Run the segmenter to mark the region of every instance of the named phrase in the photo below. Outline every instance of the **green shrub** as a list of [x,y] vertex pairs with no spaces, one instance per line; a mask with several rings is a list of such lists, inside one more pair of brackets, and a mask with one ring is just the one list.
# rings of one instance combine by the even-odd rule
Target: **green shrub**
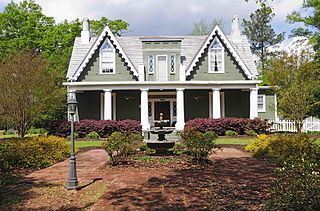
[[45,135],[48,131],[43,128],[36,128],[32,126],[33,127],[31,127],[27,130],[27,134],[34,134]]
[[232,130],[227,130],[225,133],[225,135],[230,136],[237,136],[238,134],[238,133]]
[[176,142],[174,147],[172,149],[173,154],[176,155],[180,155],[186,153],[187,153],[186,148],[186,147],[183,143],[177,142]]
[[271,210],[320,210],[320,170],[319,172],[320,164],[320,160],[310,160],[299,157],[288,162],[284,162],[281,167],[278,168],[276,172],[276,177],[272,191],[271,198],[267,203],[267,207]]
[[320,159],[320,147],[316,144],[314,139],[310,139],[305,135],[300,134],[292,135],[263,135],[265,134],[257,136],[259,137],[246,147],[246,150],[253,153],[254,156],[259,157],[264,157],[273,159],[275,162],[280,163],[301,157],[303,157],[306,159]]
[[147,144],[144,143],[139,145],[139,150],[143,152],[147,150],[148,150],[148,148]]
[[188,150],[197,162],[206,160],[212,151],[215,145],[215,141],[218,137],[214,132],[210,131],[203,133],[190,129],[185,129],[181,134],[181,136],[186,147]]
[[134,153],[137,148],[139,144],[143,139],[141,135],[140,134],[132,133],[117,132],[113,132],[110,136],[106,138],[106,141],[102,144],[108,155],[110,159],[111,164],[114,165],[118,164],[121,162],[125,161],[128,157],[130,155]]
[[85,136],[85,137],[89,139],[99,139],[100,137],[98,133],[94,131],[93,131],[89,133]]
[[246,135],[251,136],[258,136],[258,135],[255,131],[251,130],[246,130],[245,133]]
[[69,143],[63,138],[52,136],[47,137],[34,137],[26,139],[20,140],[14,140],[6,141],[0,144],[0,169],[21,168],[43,168],[48,166],[58,161],[62,161],[63,160],[70,155],[70,147]]

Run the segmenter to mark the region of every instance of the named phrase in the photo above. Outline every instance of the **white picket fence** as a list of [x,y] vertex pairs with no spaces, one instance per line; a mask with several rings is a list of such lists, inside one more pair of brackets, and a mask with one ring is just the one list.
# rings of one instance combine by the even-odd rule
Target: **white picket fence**
[[[275,122],[274,121],[271,128],[271,131],[283,131],[292,132],[296,132],[297,130],[295,126],[294,122],[286,120],[277,119]],[[303,132],[307,132],[312,131],[310,132],[320,131],[320,119],[318,119],[313,117],[309,117],[304,121],[302,129]]]

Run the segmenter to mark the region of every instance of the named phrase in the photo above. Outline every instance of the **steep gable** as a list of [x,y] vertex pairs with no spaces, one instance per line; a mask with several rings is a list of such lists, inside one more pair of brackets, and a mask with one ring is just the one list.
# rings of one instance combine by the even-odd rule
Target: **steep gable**
[[[92,42],[93,38],[91,38],[90,42],[87,44],[82,44],[80,39],[76,39],[74,47],[72,54],[68,71],[67,76],[68,81],[76,81],[83,71],[85,69],[92,58],[97,52],[102,43],[106,38],[110,40],[121,57],[125,62],[134,76],[138,76],[138,73],[136,68],[128,57],[119,43],[116,38],[111,31],[108,26],[106,26],[99,36],[96,38],[94,42]],[[86,54],[84,58],[81,56],[83,56],[86,51]],[[92,46],[89,48],[90,44]]]
[[[243,40],[239,43],[241,43],[241,48],[239,44],[238,46],[237,44],[237,51],[236,49],[231,43],[218,26],[216,26],[211,33],[207,38],[198,51],[187,68],[186,75],[187,77],[191,75],[192,72],[205,53],[206,53],[211,43],[217,35],[222,43],[227,49],[230,53],[235,61],[236,61],[238,65],[249,79],[254,79],[258,74],[255,67],[252,63],[253,61],[249,62],[250,64],[250,69],[247,65],[242,58],[242,57],[247,58],[246,59],[247,63],[249,59],[253,60],[253,58],[250,58],[251,52],[248,52],[246,48],[244,48],[245,50],[241,49]],[[241,51],[242,56],[243,57],[239,56]]]

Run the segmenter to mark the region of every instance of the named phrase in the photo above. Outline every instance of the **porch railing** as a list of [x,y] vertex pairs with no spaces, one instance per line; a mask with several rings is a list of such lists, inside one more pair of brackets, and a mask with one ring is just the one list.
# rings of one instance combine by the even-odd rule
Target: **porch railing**
[[[277,119],[272,125],[270,129],[272,131],[279,131],[292,132],[296,132],[297,130],[295,125],[294,122],[287,120],[285,120]],[[303,133],[304,132],[313,132],[320,131],[320,119],[318,119],[314,117],[308,117],[308,118],[304,120],[302,128]]]

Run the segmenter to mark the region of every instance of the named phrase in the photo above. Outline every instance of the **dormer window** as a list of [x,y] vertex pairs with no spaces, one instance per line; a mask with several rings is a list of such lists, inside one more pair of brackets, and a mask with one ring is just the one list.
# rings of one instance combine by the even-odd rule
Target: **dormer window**
[[220,41],[216,36],[209,48],[208,54],[209,60],[209,68],[208,72],[211,73],[224,73],[224,49]]
[[115,50],[111,42],[107,39],[102,46],[100,50],[100,74],[115,74]]

